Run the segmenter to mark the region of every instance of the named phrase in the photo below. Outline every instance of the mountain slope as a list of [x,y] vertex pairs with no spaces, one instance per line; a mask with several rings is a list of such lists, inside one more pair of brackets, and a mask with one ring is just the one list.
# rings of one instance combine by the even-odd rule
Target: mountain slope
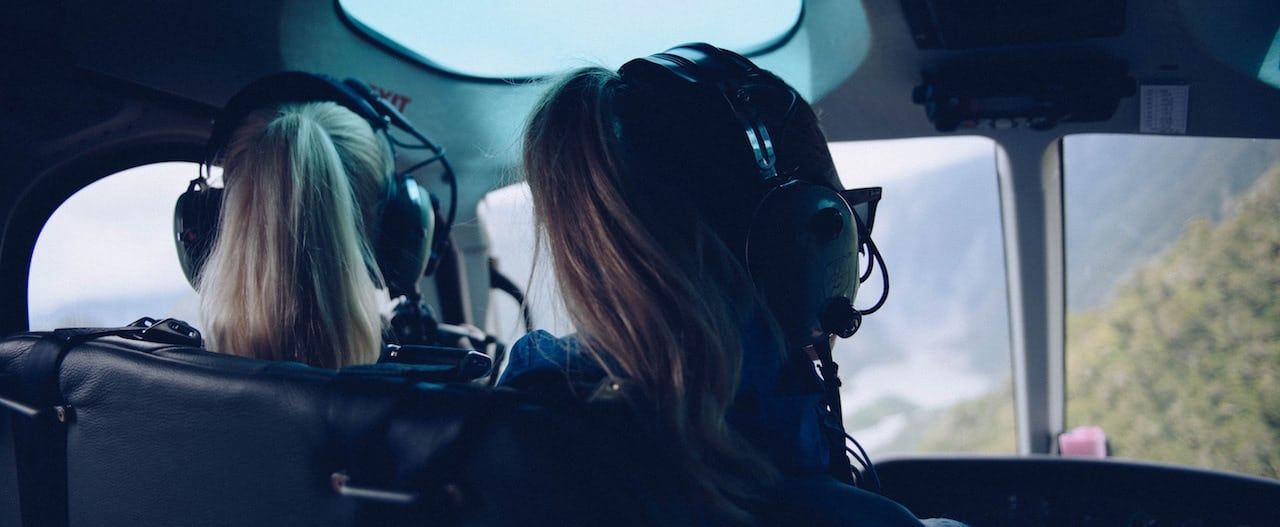
[[1114,298],[1101,309],[1074,315],[1068,320],[1068,419],[1071,424],[1100,424],[1109,432],[1116,455],[1180,462],[1280,478],[1280,167],[1275,167],[1259,180],[1250,194],[1240,201],[1235,216],[1215,226],[1207,218],[1190,223],[1177,243],[1145,265],[1115,291]]
[[[1107,430],[1115,456],[1163,461],[1280,478],[1280,169],[1278,165],[1259,177],[1251,190],[1226,208],[1235,214],[1217,224],[1205,217],[1190,223],[1172,245],[1141,265],[1112,292],[1110,300],[1095,309],[1070,314],[1068,322],[1067,363],[1067,415],[1069,426],[1096,424]],[[990,434],[990,416],[1012,414],[1012,404],[1006,388],[953,407],[924,433],[920,449],[991,452],[1007,449],[1008,437]]]

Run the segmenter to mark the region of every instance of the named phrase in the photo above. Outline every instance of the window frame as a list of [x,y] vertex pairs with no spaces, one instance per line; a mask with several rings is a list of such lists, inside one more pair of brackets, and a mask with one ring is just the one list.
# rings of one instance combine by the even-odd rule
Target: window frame
[[204,144],[191,142],[173,142],[158,144],[131,145],[126,148],[84,155],[43,172],[34,172],[29,184],[21,190],[4,225],[3,238],[0,242],[0,293],[10,300],[0,310],[0,333],[9,334],[29,331],[29,291],[30,265],[40,233],[55,211],[77,192],[97,181],[126,170],[152,164],[171,162],[202,163],[204,156]]

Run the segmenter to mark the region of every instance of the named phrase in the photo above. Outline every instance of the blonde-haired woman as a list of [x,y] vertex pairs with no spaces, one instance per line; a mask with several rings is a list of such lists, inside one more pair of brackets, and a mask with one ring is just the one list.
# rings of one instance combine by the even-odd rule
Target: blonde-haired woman
[[215,242],[198,278],[203,325],[210,349],[225,353],[271,360],[292,360],[327,369],[376,361],[381,348],[383,323],[380,311],[387,300],[369,245],[379,200],[386,188],[391,158],[389,147],[364,118],[333,102],[282,103],[251,112],[232,133],[223,154],[224,193]]
[[[598,67],[573,71],[551,87],[532,114],[524,137],[524,172],[532,194],[540,245],[549,249],[558,282],[577,335],[559,338],[538,330],[514,344],[502,384],[540,393],[591,400],[616,391],[633,404],[639,433],[648,434],[678,465],[691,492],[705,501],[714,523],[779,522],[806,518],[819,524],[857,522],[866,525],[920,525],[900,505],[839,483],[830,477],[830,450],[822,435],[822,386],[810,359],[787,352],[777,320],[754,289],[744,260],[751,219],[761,198],[752,151],[721,90],[687,83],[655,83]],[[840,184],[815,114],[783,81],[760,69],[763,86],[752,106],[769,130],[779,173],[835,189]],[[729,53],[702,45],[707,53]]]

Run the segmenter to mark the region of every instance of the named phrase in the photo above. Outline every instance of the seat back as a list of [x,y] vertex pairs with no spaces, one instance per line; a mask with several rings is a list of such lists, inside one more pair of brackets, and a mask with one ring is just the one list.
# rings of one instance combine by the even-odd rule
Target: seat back
[[12,421],[13,417],[10,412],[0,410],[0,525],[13,526],[21,525],[19,510],[16,464],[14,453]]
[[[35,418],[10,410],[0,422],[0,523],[13,526],[20,515],[73,526],[152,525],[332,525],[677,524],[690,518],[684,499],[663,480],[671,475],[657,455],[570,412],[537,406],[510,391],[411,382],[396,369],[368,366],[333,372],[299,364],[255,360],[115,336],[94,339],[66,350],[51,379],[33,380],[30,375],[40,353],[58,352],[49,334],[35,333],[0,340],[0,397],[43,412]],[[61,466],[66,474],[20,475],[24,466]],[[55,400],[35,400],[39,381],[56,387]],[[55,490],[65,489],[65,505],[59,505],[60,495],[41,486],[51,482]],[[53,511],[31,512],[52,502]],[[41,419],[55,426],[32,427]],[[63,442],[52,454],[45,447]]]

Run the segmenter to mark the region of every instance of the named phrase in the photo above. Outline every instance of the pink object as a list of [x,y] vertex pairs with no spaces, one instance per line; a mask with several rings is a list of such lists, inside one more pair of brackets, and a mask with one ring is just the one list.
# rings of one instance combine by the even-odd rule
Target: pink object
[[1108,454],[1108,445],[1106,435],[1102,428],[1098,426],[1080,426],[1059,435],[1058,440],[1060,456],[1069,457],[1105,458]]

